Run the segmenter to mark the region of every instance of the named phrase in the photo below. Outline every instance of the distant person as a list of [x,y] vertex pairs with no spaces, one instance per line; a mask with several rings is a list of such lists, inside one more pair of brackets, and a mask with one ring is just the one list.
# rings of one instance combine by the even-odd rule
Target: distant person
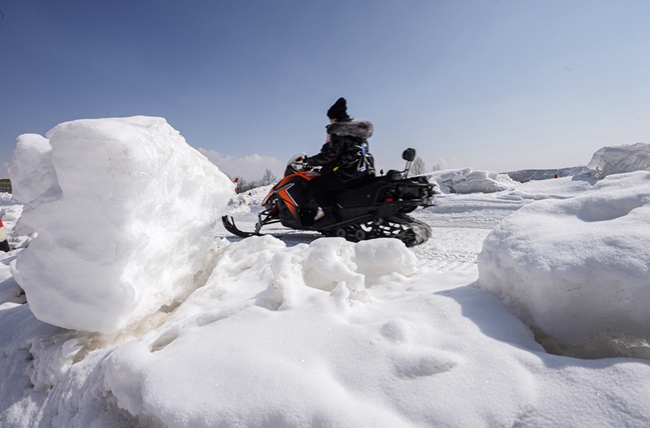
[[325,218],[333,220],[331,205],[331,199],[335,193],[361,184],[369,177],[375,177],[374,160],[368,149],[367,139],[372,136],[373,130],[372,124],[368,122],[359,122],[347,114],[347,103],[345,98],[339,98],[326,113],[331,123],[327,126],[327,138],[319,153],[313,156],[306,157],[303,161],[307,167],[321,166],[321,176],[313,179],[309,183],[309,187],[318,206],[314,220],[317,221]]

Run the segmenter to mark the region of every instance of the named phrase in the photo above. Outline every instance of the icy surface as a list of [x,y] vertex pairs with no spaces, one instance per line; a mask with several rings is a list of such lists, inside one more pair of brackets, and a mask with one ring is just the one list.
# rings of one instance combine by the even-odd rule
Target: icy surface
[[630,145],[624,145],[608,147],[604,147],[595,152],[591,160],[587,166],[595,171],[595,176],[599,178],[603,178],[609,175],[644,170],[650,170],[650,144],[644,143],[637,143]]
[[[61,327],[107,333],[118,330],[148,315],[176,299],[183,298],[198,286],[194,277],[202,268],[202,259],[212,242],[219,213],[233,193],[230,180],[205,158],[189,146],[178,133],[161,118],[133,117],[121,119],[80,120],[59,125],[47,133],[52,154],[44,150],[39,161],[30,165],[43,165],[43,171],[36,170],[32,173],[38,177],[47,175],[51,191],[40,194],[45,185],[19,185],[20,194],[36,197],[28,203],[18,225],[19,230],[39,233],[27,249],[19,254],[16,265],[32,311],[41,320]],[[18,166],[25,150],[17,150],[17,157],[12,163],[20,179],[26,174],[24,168]],[[39,147],[46,143],[31,136],[20,140],[39,141]]]
[[541,201],[527,206],[502,221],[484,241],[482,252],[478,255],[479,286],[497,294],[527,323],[562,346],[579,345],[587,351],[605,345],[600,351],[605,355],[610,347],[609,354],[637,356],[640,352],[648,354],[647,342],[650,338],[650,172],[637,172],[609,177],[595,184],[592,190],[570,199]]
[[462,194],[483,192],[481,193],[490,193],[514,188],[518,183],[510,178],[507,174],[500,174],[495,172],[476,170],[469,168],[454,170],[447,170],[437,171],[426,174],[429,181],[437,183],[443,193],[457,193]]

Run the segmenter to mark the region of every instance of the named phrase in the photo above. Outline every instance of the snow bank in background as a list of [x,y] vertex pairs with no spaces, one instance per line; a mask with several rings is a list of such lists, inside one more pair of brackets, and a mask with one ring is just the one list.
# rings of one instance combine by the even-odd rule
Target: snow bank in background
[[597,172],[594,175],[598,178],[603,178],[609,175],[644,170],[650,170],[650,144],[642,143],[638,143],[631,145],[624,145],[609,147],[604,147],[595,152],[591,160],[587,166]]
[[11,170],[21,196],[30,200],[17,225],[18,230],[39,233],[27,249],[19,253],[16,265],[32,311],[41,320],[61,327],[106,333],[115,331],[146,316],[176,298],[183,298],[197,287],[194,277],[202,267],[202,259],[213,241],[215,228],[220,212],[234,192],[230,180],[202,155],[187,145],[182,136],[161,118],[132,117],[111,119],[81,120],[60,124],[47,133],[52,152],[48,151],[44,140],[31,136],[21,136]]
[[267,185],[251,189],[251,190],[238,194],[229,201],[228,206],[230,214],[234,216],[244,215],[252,212],[256,214],[264,208],[261,203],[264,198],[269,192],[274,185]]
[[620,355],[637,356],[648,352],[647,342],[650,338],[650,172],[638,172],[610,177],[595,184],[592,190],[570,199],[540,201],[524,207],[501,222],[484,241],[482,252],[478,256],[479,286],[497,294],[526,322],[562,347],[575,345],[592,356]]
[[450,227],[473,227],[492,228],[505,218],[522,207],[537,200],[552,199],[567,199],[590,190],[598,180],[590,177],[566,177],[556,179],[535,181],[519,184],[512,189],[500,192],[488,193],[458,194],[448,194],[436,195],[435,206],[423,210],[427,215],[423,220],[431,226],[439,229],[436,234],[440,234],[439,226]]
[[51,158],[52,149],[47,139],[37,134],[25,134],[18,137],[11,161],[8,167],[8,171],[12,184],[12,196],[18,201],[25,203],[37,199],[49,191],[55,195],[60,193],[56,176]]
[[579,166],[577,167],[572,167],[556,169],[528,169],[515,171],[511,171],[506,173],[512,179],[520,183],[526,183],[530,181],[547,180],[549,179],[587,175],[587,176],[591,177],[594,171],[585,166]]
[[427,179],[432,182],[437,182],[440,188],[443,193],[457,193],[461,194],[474,193],[491,193],[504,190],[513,189],[518,183],[510,178],[507,174],[477,170],[470,168],[463,168],[465,169],[436,171],[426,174]]

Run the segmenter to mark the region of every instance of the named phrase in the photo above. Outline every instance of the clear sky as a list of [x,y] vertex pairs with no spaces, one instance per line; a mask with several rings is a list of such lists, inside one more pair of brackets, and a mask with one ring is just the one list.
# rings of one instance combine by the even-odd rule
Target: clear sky
[[58,123],[76,119],[143,115],[162,116],[192,144],[218,163],[229,174],[257,180],[268,166],[278,174],[291,154],[301,151],[316,154],[324,140],[327,108],[340,96],[347,97],[349,114],[374,124],[375,134],[369,141],[379,167],[400,166],[402,149],[414,146],[429,168],[438,163],[444,168],[470,167],[500,172],[528,168],[555,168],[584,165],[601,146],[650,142],[650,0],[457,0],[391,1],[381,0],[193,1],[149,0],[0,0],[0,165],[9,161],[18,135],[28,133],[44,134]]

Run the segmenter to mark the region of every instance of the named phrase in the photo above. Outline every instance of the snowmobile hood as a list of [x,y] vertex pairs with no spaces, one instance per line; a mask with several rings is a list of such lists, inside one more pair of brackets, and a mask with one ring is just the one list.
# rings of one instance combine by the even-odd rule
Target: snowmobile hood
[[333,134],[343,136],[350,136],[365,139],[369,138],[373,133],[373,125],[369,122],[358,122],[355,121],[351,122],[335,122],[328,125],[327,130],[327,134]]

